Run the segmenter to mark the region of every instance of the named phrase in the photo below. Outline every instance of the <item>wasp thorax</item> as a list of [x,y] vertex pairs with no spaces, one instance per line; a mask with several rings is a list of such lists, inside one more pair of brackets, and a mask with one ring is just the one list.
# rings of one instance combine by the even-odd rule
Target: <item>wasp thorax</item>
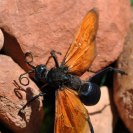
[[55,88],[61,88],[64,84],[64,83],[68,81],[68,77],[65,73],[63,69],[59,68],[53,68],[48,72],[47,77],[47,81],[49,85]]
[[90,82],[87,82],[83,84],[79,92],[79,96],[82,102],[86,105],[93,105],[97,104],[98,100],[99,101],[101,94],[101,92],[99,86],[95,84]]

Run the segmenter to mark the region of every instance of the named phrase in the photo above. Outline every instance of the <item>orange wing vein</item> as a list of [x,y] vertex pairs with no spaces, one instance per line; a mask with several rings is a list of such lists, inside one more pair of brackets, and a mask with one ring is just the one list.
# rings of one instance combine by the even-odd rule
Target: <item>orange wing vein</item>
[[55,119],[55,123],[54,132],[57,133],[90,133],[90,127],[88,122],[89,118],[88,112],[87,111],[81,102],[77,95],[75,91],[74,91],[70,89],[66,88],[62,90],[57,90],[56,93],[56,106]]
[[79,30],[75,38],[75,39],[68,50],[68,51],[64,59],[62,64],[68,67],[69,72],[75,74],[79,76],[83,74],[89,67],[94,59],[96,51],[95,50],[95,39],[97,31],[98,25],[98,14],[96,10],[94,9],[90,10],[83,20]]

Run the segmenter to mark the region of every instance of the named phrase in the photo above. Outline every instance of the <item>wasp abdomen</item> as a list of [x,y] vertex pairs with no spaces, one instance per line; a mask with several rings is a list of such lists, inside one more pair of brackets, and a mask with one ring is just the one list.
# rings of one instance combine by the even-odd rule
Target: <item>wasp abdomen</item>
[[101,92],[99,86],[93,83],[89,82],[85,83],[84,83],[80,89],[79,94],[80,99],[84,104],[88,106],[89,105],[93,105],[97,104],[98,100],[99,101],[101,94]]
[[66,86],[74,90],[78,91],[81,86],[81,80],[79,79],[80,78],[74,75],[70,75],[69,73],[68,78],[69,79],[68,82],[65,83]]

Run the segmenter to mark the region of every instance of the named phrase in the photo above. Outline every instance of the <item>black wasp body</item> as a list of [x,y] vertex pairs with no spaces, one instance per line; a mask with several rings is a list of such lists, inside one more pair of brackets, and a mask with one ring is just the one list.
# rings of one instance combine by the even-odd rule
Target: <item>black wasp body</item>
[[[44,87],[45,85],[49,85],[51,89],[57,90],[58,89],[64,89],[67,87],[71,89],[76,91],[78,94],[81,101],[86,105],[94,105],[99,101],[101,94],[101,93],[100,89],[98,85],[90,81],[94,78],[90,78],[92,79],[87,81],[82,81],[79,77],[68,72],[68,68],[62,64],[60,66],[59,64],[56,56],[57,55],[55,54],[59,52],[51,51],[51,55],[48,59],[48,60],[45,65],[42,65],[42,64],[35,67],[30,64],[31,63],[27,61],[28,65],[30,65],[33,69],[32,71],[28,72],[29,73],[34,72],[35,74],[35,79],[36,81],[40,81],[44,83]],[[55,63],[55,67],[54,67],[49,70],[47,69],[47,65],[49,61],[52,57],[53,58]],[[21,80],[25,77],[22,76],[27,73],[24,73],[25,74],[20,75],[19,81],[20,79],[20,83],[24,85]],[[26,53],[26,56],[30,56],[29,55],[33,58],[31,54],[29,53]],[[37,97],[41,96],[42,94],[41,95],[37,95]],[[33,101],[34,98],[30,100],[32,101]],[[30,101],[27,103],[29,104]]]
[[46,82],[52,87],[56,89],[61,89],[65,87],[70,87],[70,88],[75,90],[79,90],[82,84],[81,80],[76,76],[72,75],[68,73],[67,73],[66,69],[62,68],[64,67],[61,67],[57,68],[53,68],[49,71],[48,72],[48,73],[46,77]]
[[[46,83],[49,84],[50,87],[56,90],[57,89],[64,89],[66,87],[70,88],[78,92],[80,98],[82,102],[86,105],[93,105],[97,103],[99,101],[101,93],[100,90],[99,86],[93,83],[80,80],[80,78],[78,76],[70,74],[67,70],[67,67],[62,66],[58,67],[56,67],[52,68],[48,71],[44,65],[39,65],[36,69],[36,74],[35,76],[36,80],[41,80]],[[42,71],[43,70],[45,71]]]

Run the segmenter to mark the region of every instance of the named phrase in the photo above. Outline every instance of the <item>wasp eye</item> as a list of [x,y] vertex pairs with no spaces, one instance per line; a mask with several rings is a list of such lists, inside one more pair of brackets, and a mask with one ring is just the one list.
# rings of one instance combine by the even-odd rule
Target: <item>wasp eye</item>
[[35,70],[35,78],[37,81],[41,81],[44,82],[45,80],[46,75],[47,71],[47,69],[45,65],[38,65]]
[[101,92],[99,86],[93,83],[89,82],[83,84],[79,93],[80,100],[86,105],[88,106],[89,105],[93,105],[97,104],[100,98],[101,94]]

